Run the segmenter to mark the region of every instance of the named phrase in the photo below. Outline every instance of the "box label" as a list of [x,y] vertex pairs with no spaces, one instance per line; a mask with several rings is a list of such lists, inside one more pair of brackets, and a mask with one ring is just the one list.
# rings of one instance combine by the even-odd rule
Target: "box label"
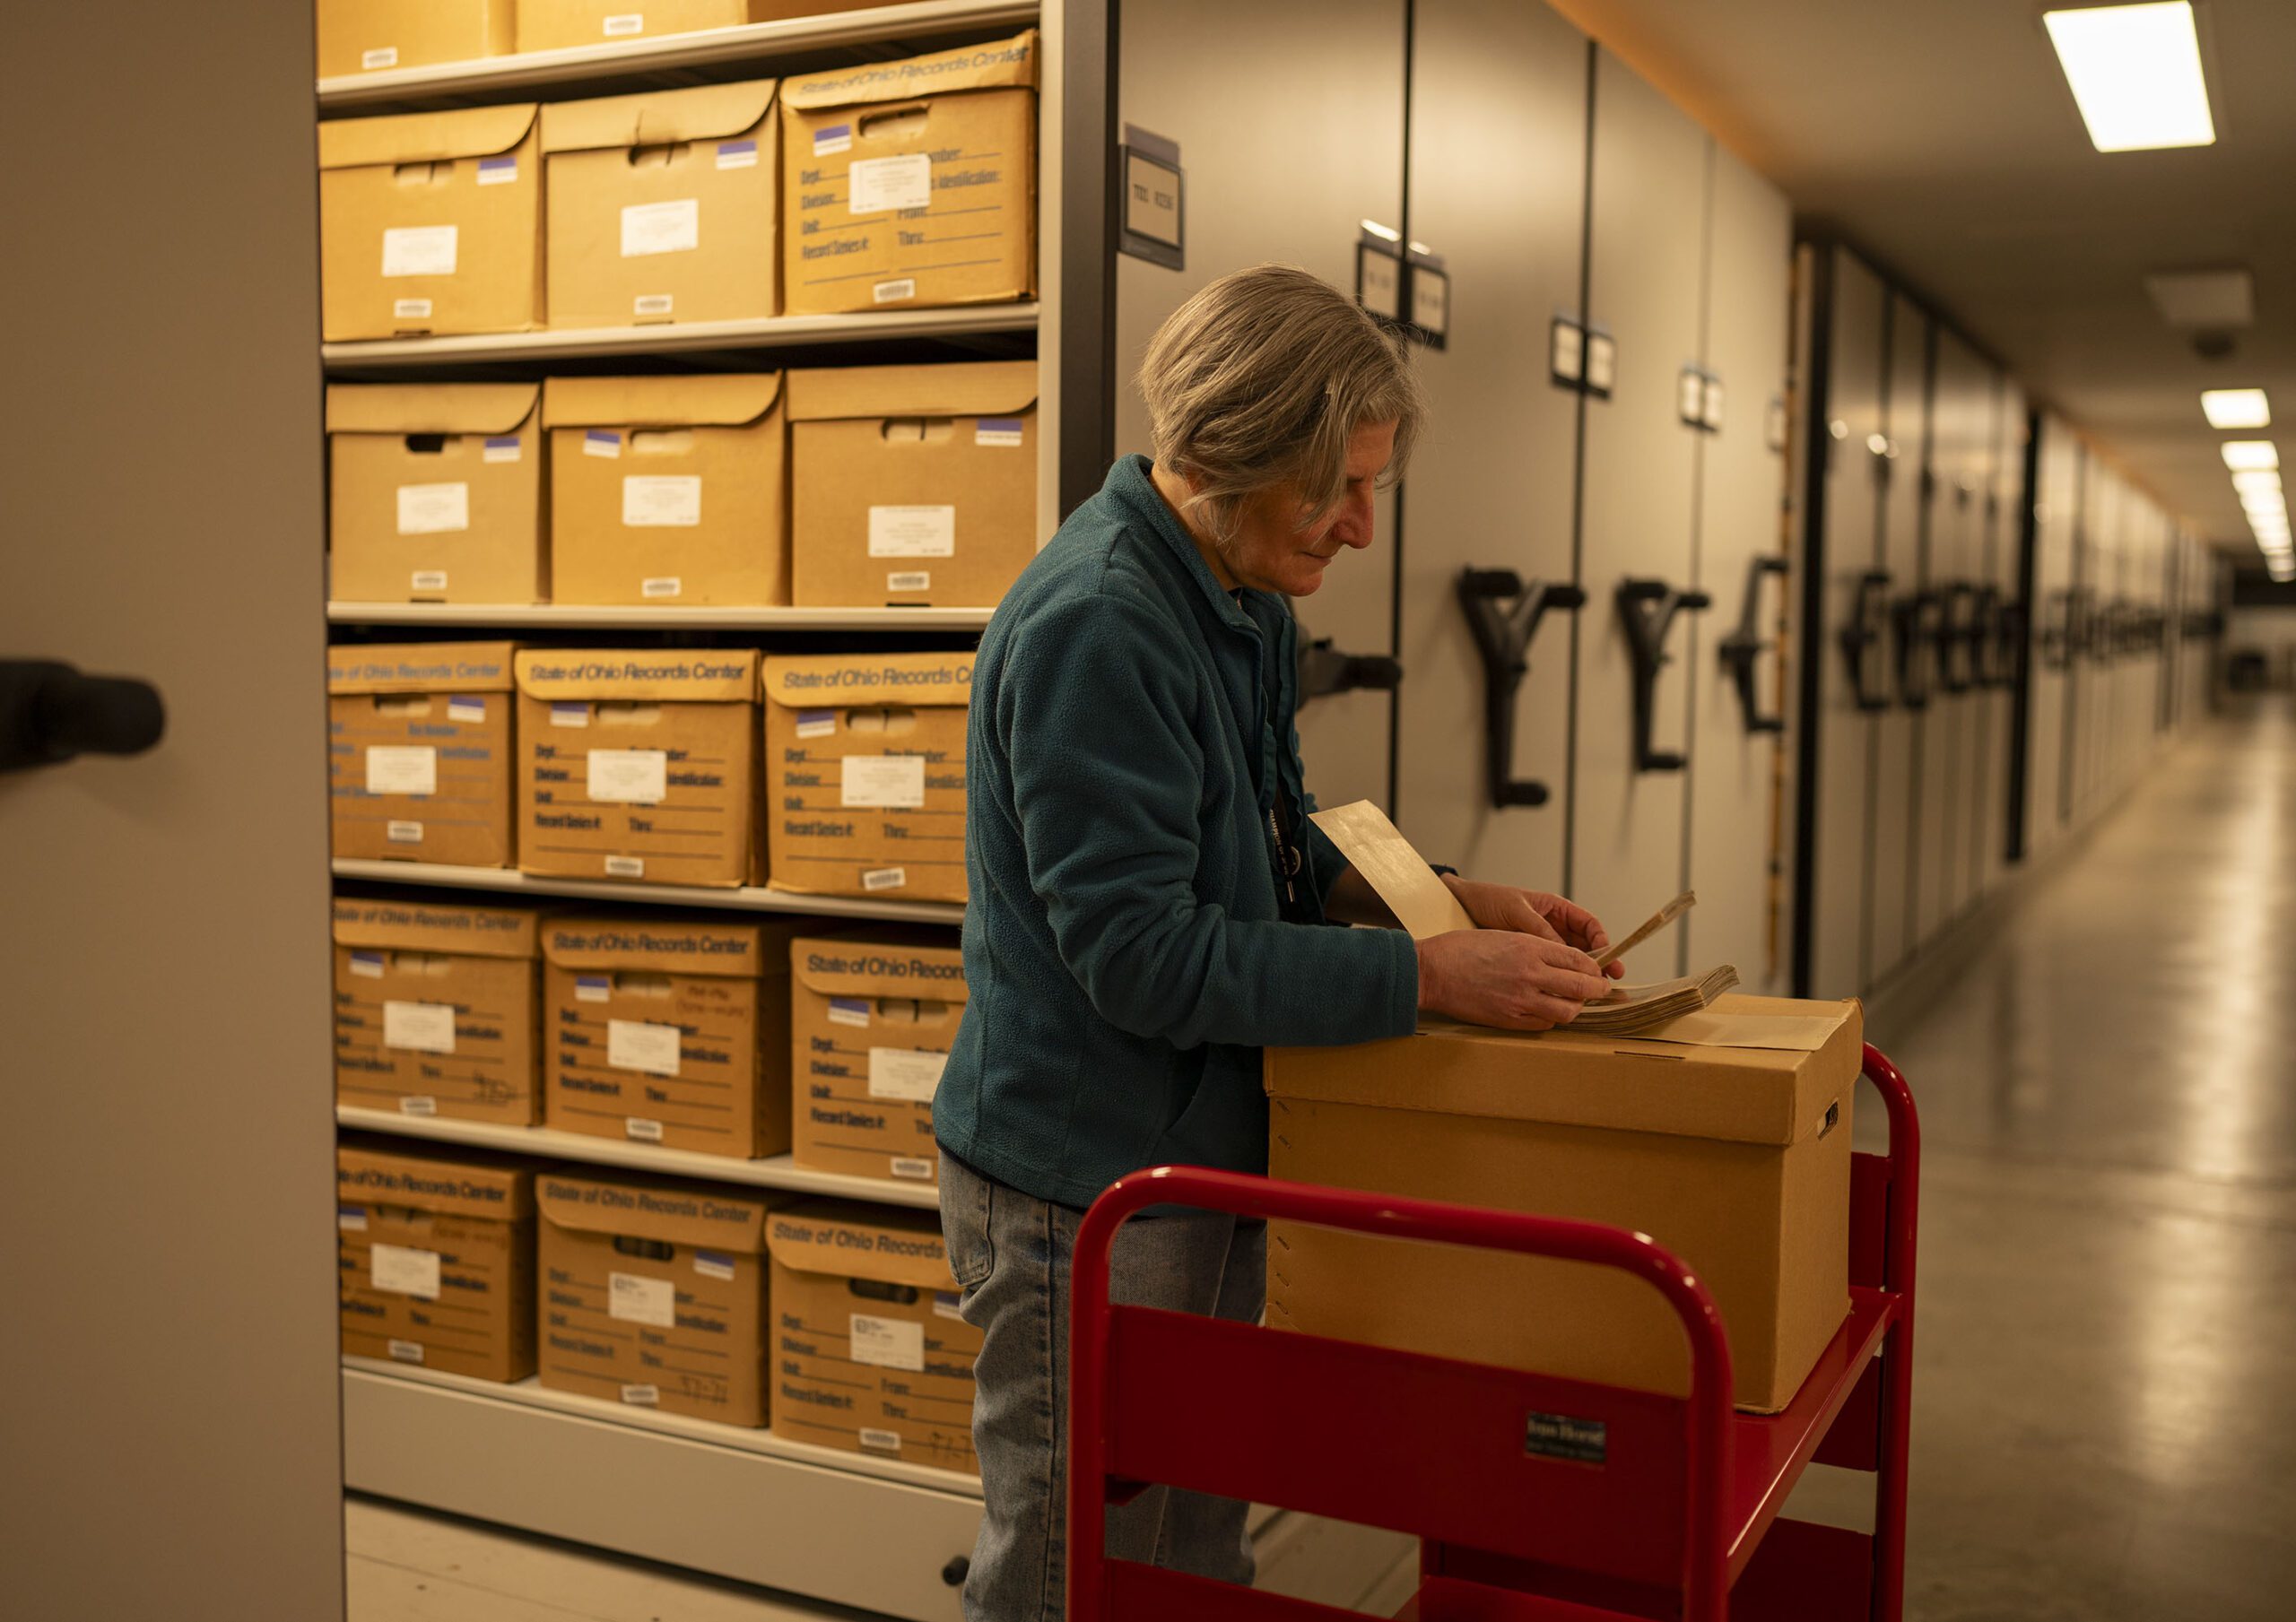
[[859,215],[894,210],[926,209],[931,203],[931,160],[928,153],[918,152],[852,161],[849,169],[848,213]]
[[935,1292],[933,1311],[936,1316],[961,1322],[961,1294],[955,1292]]
[[608,1023],[608,1061],[610,1067],[671,1077],[679,1075],[681,1028],[673,1025],[611,1019]]
[[382,953],[376,951],[353,950],[351,955],[349,967],[352,976],[366,977],[382,977],[385,971],[385,959]]
[[460,723],[483,723],[485,719],[485,707],[483,699],[476,697],[449,697],[447,702],[447,714],[450,721]]
[[849,123],[823,126],[813,134],[813,150],[815,156],[830,155],[848,151],[851,145],[851,126]]
[[621,878],[641,878],[645,872],[643,860],[638,857],[622,855],[609,855],[604,858],[604,870],[608,876]]
[[723,1281],[732,1281],[735,1276],[735,1266],[732,1258],[706,1252],[696,1252],[694,1258],[694,1271],[699,1275]]
[[638,317],[668,317],[674,311],[674,295],[665,293],[636,295],[633,299],[633,315]]
[[342,1207],[338,1209],[338,1227],[340,1231],[362,1232],[368,1228],[369,1219],[365,1210],[360,1208]]
[[860,875],[864,891],[874,892],[902,888],[906,885],[905,868],[889,868],[865,871]]
[[945,1054],[891,1047],[872,1047],[869,1051],[868,1095],[873,1097],[930,1103],[935,1095],[948,1057]]
[[1002,420],[980,419],[976,425],[975,442],[978,447],[1020,447],[1023,442],[1023,423],[1019,420]]
[[398,60],[398,48],[392,46],[362,50],[361,63],[362,72],[395,67]]
[[433,301],[427,298],[418,299],[401,299],[394,301],[393,313],[394,320],[428,320],[433,313]]
[[386,822],[386,842],[405,844],[420,844],[423,837],[423,825],[418,821],[390,820]]
[[608,1308],[611,1318],[661,1328],[674,1328],[674,1288],[671,1281],[610,1271]]
[[387,1047],[448,1054],[455,1053],[454,1008],[452,1004],[387,1000],[384,1003],[383,1042]]
[[689,198],[625,206],[621,213],[621,254],[624,258],[695,250],[699,246],[699,199]]
[[855,1363],[919,1373],[924,1371],[924,1331],[922,1324],[857,1313],[850,1314],[850,1339],[852,1357]]
[[458,226],[447,225],[387,229],[384,232],[381,275],[386,278],[451,275],[456,273],[458,241]]
[[501,155],[479,159],[476,179],[481,186],[515,183],[517,178],[517,164],[515,155]]
[[549,724],[554,727],[587,727],[589,724],[589,709],[587,702],[572,701],[569,702],[552,702],[550,707]]
[[900,301],[913,299],[916,295],[916,283],[914,278],[901,278],[876,283],[873,288],[873,302],[879,304]]
[[627,1117],[625,1121],[625,1137],[633,1141],[660,1142],[664,1136],[663,1125],[659,1121],[637,1117]]
[[887,576],[887,590],[893,593],[926,591],[930,589],[931,577],[929,570],[891,571]]
[[624,1383],[621,1389],[621,1399],[625,1404],[651,1407],[657,1406],[659,1398],[658,1385],[651,1383]]
[[702,481],[699,475],[650,476],[626,476],[622,482],[622,524],[629,527],[691,527],[700,525]]
[[1607,1427],[1605,1422],[1558,1414],[1534,1411],[1526,1415],[1525,1453],[1529,1455],[1597,1465],[1606,1462]]
[[441,570],[417,570],[411,574],[410,590],[420,593],[443,593],[448,587],[448,573]]
[[753,139],[718,143],[716,151],[716,168],[721,170],[755,168],[758,162],[757,143]]
[[617,458],[622,455],[622,442],[620,434],[611,430],[587,429],[584,436],[583,450],[586,455]]
[[421,1366],[424,1361],[424,1349],[421,1343],[397,1339],[391,1339],[387,1341],[387,1354],[391,1359]]
[[440,1292],[440,1255],[437,1252],[378,1243],[371,1246],[370,1283],[375,1289],[431,1300],[439,1299]]
[[877,756],[856,755],[845,757],[841,762],[840,802],[842,806],[916,810],[924,807],[925,762],[923,756]]
[[642,579],[640,585],[641,597],[649,600],[673,599],[682,595],[682,577],[659,577]]
[[609,977],[602,976],[578,976],[575,985],[575,998],[577,1002],[603,1002],[610,1000],[612,993],[612,983]]
[[831,710],[801,710],[798,715],[795,734],[801,740],[833,736],[837,729],[837,712]]
[[396,489],[396,533],[403,535],[465,531],[469,528],[468,484],[458,481],[401,486]]
[[370,795],[394,794],[421,796],[435,795],[437,786],[436,768],[437,749],[430,746],[370,746],[365,750],[366,791]]
[[517,436],[489,437],[483,441],[482,461],[489,464],[515,463],[522,459],[521,441]]
[[399,1099],[399,1111],[404,1116],[422,1118],[435,1117],[437,1114],[437,1104],[435,1097],[424,1095],[409,1095]]
[[952,505],[871,506],[868,510],[867,554],[872,557],[949,557],[954,554],[955,507]]
[[666,751],[658,750],[593,750],[587,751],[587,796],[595,802],[657,804],[666,797]]
[[830,1023],[865,1028],[871,1021],[871,1004],[866,999],[832,997],[830,1001],[826,1017]]
[[893,1157],[890,1163],[889,1169],[892,1176],[900,1179],[926,1182],[934,1181],[935,1169],[933,1161],[917,1158]]
[[877,1427],[862,1427],[857,1429],[857,1436],[859,1445],[865,1449],[898,1454],[901,1449],[901,1439],[897,1432]]

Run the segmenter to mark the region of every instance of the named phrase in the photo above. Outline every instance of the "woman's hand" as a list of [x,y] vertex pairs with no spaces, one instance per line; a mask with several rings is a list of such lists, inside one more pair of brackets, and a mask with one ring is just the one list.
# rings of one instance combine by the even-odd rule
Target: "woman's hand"
[[[1608,936],[1594,915],[1561,896],[1445,875],[1445,881],[1480,930],[1508,931],[1537,936],[1570,946],[1585,954],[1599,953],[1609,945]],[[1615,978],[1624,975],[1623,963],[1613,962],[1605,970],[1591,970]]]
[[1545,1030],[1574,1019],[1586,1002],[1605,995],[1608,985],[1587,953],[1550,936],[1494,925],[1470,931],[1454,931],[1417,941],[1420,1009],[1471,1023],[1521,1030]]

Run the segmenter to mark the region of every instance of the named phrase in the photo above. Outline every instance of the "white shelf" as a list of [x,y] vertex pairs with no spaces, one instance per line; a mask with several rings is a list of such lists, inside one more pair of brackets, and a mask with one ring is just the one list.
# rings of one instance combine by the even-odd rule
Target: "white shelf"
[[880,630],[978,632],[987,627],[994,609],[961,607],[863,608],[709,607],[329,602],[326,618],[336,624],[645,629],[734,629],[779,632]]
[[1039,305],[1025,302],[866,312],[854,315],[800,316],[615,327],[382,339],[322,343],[320,355],[328,371],[340,374],[450,365],[592,358],[639,357],[705,351],[772,350],[891,339],[952,337],[1033,331],[1039,324]]
[[769,70],[778,62],[841,47],[923,40],[947,34],[1033,23],[1040,9],[1034,0],[918,0],[910,4],[631,40],[325,78],[317,81],[317,101],[322,109],[377,108],[394,103],[439,104],[487,93],[576,83],[604,88],[604,80],[691,83],[695,75],[680,71],[744,64]]
[[337,1105],[336,1120],[341,1127],[532,1156],[928,1210],[938,1210],[937,1187],[800,1168],[786,1155],[744,1160],[538,1126],[521,1126],[437,1117],[408,1116],[392,1111]]
[[828,917],[961,925],[964,906],[955,903],[884,900],[793,894],[753,887],[726,889],[540,877],[509,870],[370,859],[335,858],[330,864],[335,876],[404,884],[478,889],[513,894],[565,897],[649,905],[778,913]]

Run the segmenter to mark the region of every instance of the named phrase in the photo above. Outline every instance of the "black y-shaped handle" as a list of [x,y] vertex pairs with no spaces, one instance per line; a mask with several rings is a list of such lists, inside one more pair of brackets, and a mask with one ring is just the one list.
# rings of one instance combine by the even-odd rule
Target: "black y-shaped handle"
[[1879,713],[1889,708],[1888,693],[1869,683],[1874,650],[1885,637],[1881,626],[1888,612],[1888,592],[1893,577],[1885,571],[1868,571],[1858,577],[1850,618],[1839,633],[1840,646],[1848,662],[1855,707],[1860,713]]
[[1938,611],[1930,630],[1935,649],[1935,674],[1938,687],[1948,695],[1966,694],[1975,683],[1975,618],[1977,587],[1967,580],[1945,584],[1937,598]]
[[1635,768],[1638,772],[1682,770],[1687,763],[1685,754],[1657,750],[1651,746],[1656,684],[1662,667],[1670,660],[1665,646],[1673,619],[1683,610],[1700,611],[1710,606],[1710,598],[1703,592],[1678,592],[1660,580],[1631,578],[1621,581],[1614,596],[1633,660]]
[[1747,733],[1783,733],[1786,724],[1783,714],[1765,715],[1761,712],[1756,685],[1756,664],[1766,645],[1760,612],[1762,578],[1769,574],[1785,577],[1789,570],[1786,559],[1758,554],[1750,559],[1740,617],[1735,629],[1718,645],[1720,660],[1735,683]]
[[1892,605],[1891,616],[1894,638],[1894,660],[1899,704],[1908,710],[1918,712],[1927,709],[1931,695],[1931,672],[1921,656],[1923,649],[1935,645],[1934,625],[1940,599],[1935,593],[1923,590],[1899,600]]
[[1467,569],[1460,577],[1457,589],[1484,666],[1486,694],[1485,726],[1489,794],[1494,808],[1540,806],[1549,801],[1550,790],[1544,782],[1515,779],[1511,769],[1517,692],[1528,671],[1527,652],[1542,618],[1550,607],[1574,611],[1584,603],[1584,593],[1578,586],[1523,581],[1514,571]]

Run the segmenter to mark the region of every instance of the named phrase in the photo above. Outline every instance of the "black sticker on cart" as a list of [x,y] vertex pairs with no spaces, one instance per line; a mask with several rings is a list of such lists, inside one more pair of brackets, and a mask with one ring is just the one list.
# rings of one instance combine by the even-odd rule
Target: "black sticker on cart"
[[1533,1411],[1526,1416],[1525,1450],[1527,1455],[1569,1462],[1601,1465],[1607,1462],[1607,1423],[1561,1414]]

